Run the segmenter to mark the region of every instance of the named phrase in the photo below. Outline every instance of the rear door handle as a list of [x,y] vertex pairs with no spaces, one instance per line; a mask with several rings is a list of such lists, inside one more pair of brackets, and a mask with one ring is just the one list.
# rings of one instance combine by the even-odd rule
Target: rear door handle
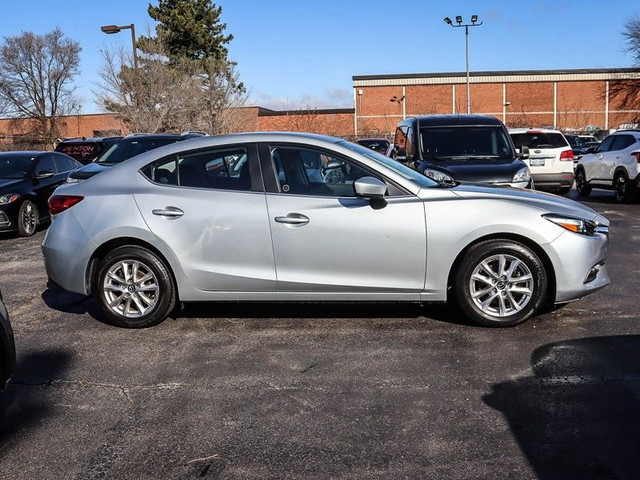
[[309,223],[309,218],[304,215],[296,213],[290,213],[286,216],[278,216],[273,219],[278,223],[288,224],[293,225],[304,225]]
[[184,213],[181,209],[172,206],[168,206],[162,209],[153,209],[152,212],[155,215],[171,218],[177,218],[182,217]]

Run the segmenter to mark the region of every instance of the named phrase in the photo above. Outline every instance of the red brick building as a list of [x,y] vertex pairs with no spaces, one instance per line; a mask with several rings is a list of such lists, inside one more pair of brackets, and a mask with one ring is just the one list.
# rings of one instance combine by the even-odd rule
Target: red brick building
[[[618,69],[556,70],[486,72],[472,72],[470,76],[471,112],[495,116],[511,127],[522,126],[553,126],[565,130],[610,130],[636,121],[640,116],[640,103],[624,101],[627,82],[640,82],[640,69],[625,68]],[[276,111],[257,106],[240,108],[242,119],[238,123],[243,131],[304,131],[350,138],[367,136],[392,135],[398,122],[407,117],[429,114],[466,113],[466,73],[431,73],[425,74],[353,76],[354,108],[337,109]],[[122,122],[113,114],[84,114],[63,117],[65,138],[119,135],[130,133]],[[0,119],[0,147],[8,148],[19,147],[21,138],[29,133],[29,120]]]
[[[640,69],[625,68],[619,69],[551,70],[529,71],[475,72],[470,73],[470,85],[471,113],[491,115],[500,119],[508,126],[553,126],[562,130],[611,129],[635,121],[640,115],[640,105],[624,103],[619,87],[627,82],[640,82]],[[398,121],[408,117],[430,114],[467,113],[466,73],[445,73],[353,76],[355,114],[354,129],[357,135],[386,134],[393,132]]]

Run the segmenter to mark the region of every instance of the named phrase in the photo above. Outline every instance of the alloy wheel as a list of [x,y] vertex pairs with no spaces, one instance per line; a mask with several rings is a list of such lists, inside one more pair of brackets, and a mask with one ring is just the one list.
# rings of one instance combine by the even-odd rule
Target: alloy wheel
[[126,318],[138,318],[148,314],[155,308],[159,298],[159,286],[158,279],[149,266],[137,260],[121,260],[111,266],[104,277],[102,292],[108,307],[116,314]]
[[482,312],[489,316],[501,318],[513,315],[524,309],[530,301],[534,293],[534,280],[531,270],[523,261],[512,255],[506,254],[499,254],[484,258],[474,269],[469,280],[469,290],[472,301]]
[[33,204],[29,202],[25,206],[22,212],[22,219],[21,219],[25,234],[31,235],[35,232],[37,225],[37,218],[35,210]]

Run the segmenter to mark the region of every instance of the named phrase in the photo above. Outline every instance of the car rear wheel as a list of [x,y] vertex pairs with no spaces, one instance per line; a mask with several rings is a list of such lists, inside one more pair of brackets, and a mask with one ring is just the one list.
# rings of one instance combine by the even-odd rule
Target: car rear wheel
[[584,171],[582,168],[577,170],[575,177],[576,188],[579,195],[583,197],[588,197],[592,190],[588,183]]
[[39,221],[39,213],[36,205],[29,200],[25,200],[20,207],[17,220],[17,227],[19,236],[25,237],[34,235],[36,231]]
[[618,203],[623,203],[628,204],[634,201],[636,192],[635,189],[624,172],[620,171],[615,173],[614,184],[615,198]]
[[457,283],[454,287],[457,302],[464,313],[472,320],[481,325],[495,327],[513,326],[524,321],[539,309],[546,295],[547,277],[544,266],[536,254],[526,246],[513,241],[490,240],[473,246],[461,263],[458,270]]
[[103,313],[113,325],[128,328],[144,328],[160,324],[174,308],[176,300],[175,288],[171,275],[163,261],[150,251],[141,247],[130,246],[117,248],[101,261],[96,286],[94,290],[96,298]]

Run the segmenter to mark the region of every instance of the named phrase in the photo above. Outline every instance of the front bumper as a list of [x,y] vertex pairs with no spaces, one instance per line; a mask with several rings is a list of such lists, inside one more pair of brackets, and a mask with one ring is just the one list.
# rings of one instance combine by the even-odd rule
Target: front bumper
[[19,209],[19,202],[17,201],[12,203],[0,206],[0,232],[11,231],[16,231],[17,227],[17,220]]
[[542,246],[552,261],[555,269],[556,290],[555,303],[563,303],[578,299],[596,291],[604,287],[610,283],[606,260],[608,245],[608,235],[597,233],[593,236],[586,236],[566,231],[552,242]]

